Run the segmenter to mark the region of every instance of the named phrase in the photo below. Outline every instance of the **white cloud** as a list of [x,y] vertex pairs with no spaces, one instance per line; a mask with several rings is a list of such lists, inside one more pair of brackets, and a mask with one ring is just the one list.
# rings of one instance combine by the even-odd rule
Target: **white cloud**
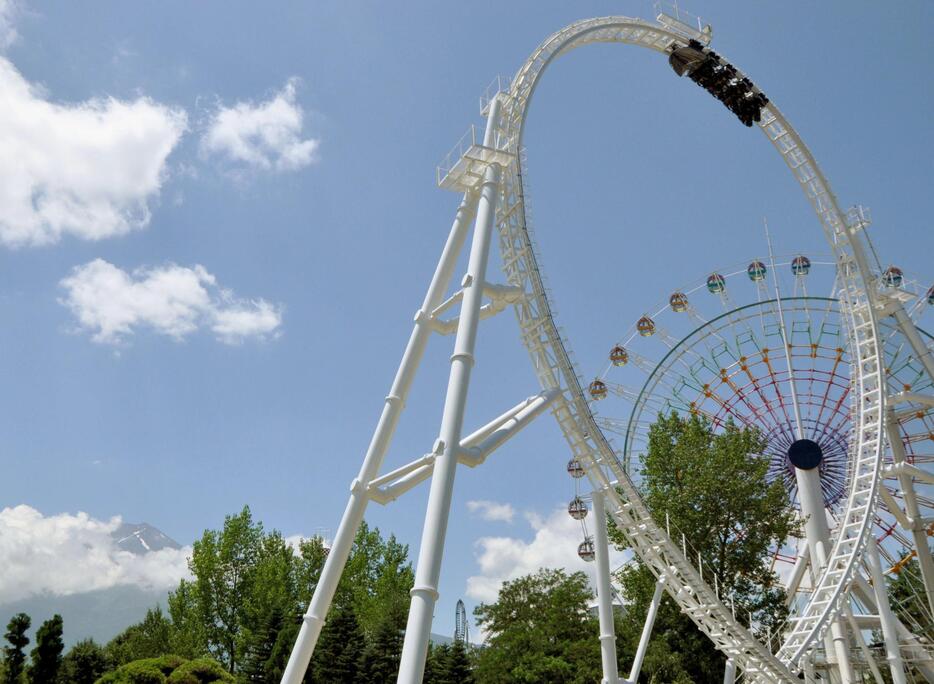
[[[25,80],[12,63],[0,56],[0,186],[0,243],[10,246],[54,244],[65,235],[94,240],[123,234],[147,225],[150,218],[149,201],[157,196],[166,173],[166,160],[187,128],[187,116],[183,110],[169,108],[144,97],[129,102],[104,97],[76,104],[60,104],[49,101],[42,91]],[[11,5],[0,0],[0,37],[9,35],[10,27],[3,23]]]
[[119,516],[106,521],[93,519],[85,513],[46,516],[30,506],[21,505],[0,511],[0,604],[42,593],[64,595],[108,588],[120,585],[135,585],[148,589],[164,590],[174,588],[181,578],[189,576],[187,560],[192,548],[173,549],[168,548],[140,555],[120,549],[110,535],[121,523]]
[[[541,568],[563,568],[569,571],[585,571],[594,582],[595,564],[580,559],[577,554],[577,546],[584,540],[580,522],[573,520],[563,507],[556,509],[545,519],[535,513],[526,513],[525,517],[534,535],[531,541],[512,537],[482,537],[475,542],[476,557],[481,573],[468,578],[466,592],[469,597],[478,601],[489,602],[495,601],[502,583],[535,572]],[[611,569],[618,567],[630,555],[611,549],[610,560]],[[592,526],[593,520],[589,517],[587,521]]]
[[467,502],[467,507],[470,512],[478,514],[481,519],[488,521],[497,521],[511,523],[515,515],[515,509],[508,503],[502,503],[486,500],[472,500]]
[[304,115],[301,107],[296,104],[297,80],[293,78],[286,83],[285,87],[269,100],[256,104],[249,102],[239,102],[231,107],[220,107],[212,117],[207,130],[201,138],[201,150],[206,156],[217,155],[234,163],[262,170],[295,171],[315,162],[319,140],[313,138],[301,139]]
[[5,49],[17,41],[18,35],[14,25],[14,18],[17,8],[14,0],[0,0],[0,49]]
[[262,339],[276,336],[282,321],[282,308],[262,299],[246,300],[236,298],[232,292],[218,287],[214,276],[200,265],[189,268],[172,264],[154,268],[141,268],[129,273],[100,258],[73,269],[71,274],[60,282],[67,295],[60,302],[69,308],[77,320],[79,329],[91,333],[95,342],[118,345],[140,328],[147,328],[157,333],[179,340],[202,328],[210,328],[220,341],[233,345],[251,337]]

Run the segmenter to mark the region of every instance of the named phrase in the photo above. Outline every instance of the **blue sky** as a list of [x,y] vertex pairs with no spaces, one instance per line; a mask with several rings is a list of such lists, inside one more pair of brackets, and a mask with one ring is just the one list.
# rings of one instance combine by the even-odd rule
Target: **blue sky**
[[[48,166],[35,167],[34,203],[55,187],[66,197],[81,197],[82,187],[127,215],[110,226],[97,213],[60,236],[38,224],[28,240],[0,235],[0,415],[0,507],[26,504],[48,516],[65,513],[150,522],[185,544],[247,503],[259,520],[290,535],[335,529],[459,199],[434,187],[434,167],[471,123],[479,123],[478,96],[495,75],[511,75],[546,36],[577,18],[614,14],[651,17],[650,2],[374,3],[36,3],[23,0],[7,11],[5,91],[16,73],[33,87],[30,97],[74,111],[90,100],[114,116],[119,104],[142,103],[149,137],[105,154],[58,156],[56,145],[83,130],[61,115],[30,140],[1,139],[0,186],[20,181],[32,144],[48,155]],[[746,129],[702,90],[676,76],[658,55],[614,45],[589,47],[557,61],[536,93],[526,135],[536,231],[561,317],[585,373],[601,369],[607,348],[644,312],[681,284],[763,253],[762,217],[768,217],[778,252],[827,253],[818,224],[802,194],[761,133]],[[928,282],[934,250],[928,203],[934,177],[929,35],[934,19],[931,3],[905,1],[893,13],[871,3],[721,3],[692,9],[713,25],[713,47],[748,73],[804,136],[844,205],[868,205],[881,258]],[[551,418],[543,418],[476,470],[459,471],[435,629],[450,631],[458,597],[474,605],[481,590],[468,594],[468,578],[485,587],[515,569],[574,555],[552,549],[568,528],[554,511],[572,496],[563,441]],[[512,316],[507,313],[482,325],[467,425],[477,425],[538,390]],[[433,340],[386,464],[393,467],[428,450],[437,435],[451,339]],[[372,504],[367,520],[417,549],[427,486],[386,508]],[[165,319],[154,275],[194,292],[181,317]],[[263,115],[277,120],[277,137],[245,151],[235,145]],[[126,311],[101,311],[93,289],[68,288],[81,275],[80,284],[119,288]],[[508,503],[513,521],[486,521],[467,501]],[[21,219],[22,207],[0,192],[0,229]],[[126,326],[108,334],[99,325],[116,314]],[[105,189],[93,183],[106,173],[118,174]]]

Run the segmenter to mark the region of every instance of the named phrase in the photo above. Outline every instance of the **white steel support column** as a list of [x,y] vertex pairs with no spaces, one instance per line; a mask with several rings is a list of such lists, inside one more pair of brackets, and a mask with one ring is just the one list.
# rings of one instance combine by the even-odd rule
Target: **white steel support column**
[[350,497],[301,627],[282,679],[282,684],[299,684],[304,677],[350,551],[353,540],[362,521],[369,498],[366,492],[367,485],[378,473],[393,435],[418,366],[432,331],[429,315],[443,300],[476,209],[476,194],[466,193],[459,207],[450,232],[421,308],[416,315],[413,329],[357,478],[352,483]]
[[604,494],[596,489],[592,494],[595,530],[594,535],[599,625],[603,678],[603,684],[619,684],[617,659],[613,597],[610,578],[609,557],[609,547],[607,531],[607,521]]
[[[908,519],[908,530],[912,537],[920,567],[922,580],[929,608],[934,616],[934,558],[931,554],[927,539],[927,533],[918,505],[911,476],[896,470],[898,480],[902,493]],[[893,408],[889,405],[886,409],[885,428],[895,466],[907,463],[907,455],[897,420],[895,418]]]
[[906,684],[906,677],[898,641],[897,629],[888,599],[886,587],[877,546],[875,540],[871,540],[867,546],[867,551],[873,588],[876,598],[878,614],[880,619],[886,650],[886,655],[892,677],[893,684]]
[[660,575],[657,580],[654,593],[648,609],[643,629],[628,680],[626,680],[628,684],[635,684],[638,680],[642,665],[648,646],[654,624],[663,594],[665,584],[667,579],[665,575]]
[[916,327],[900,303],[899,303],[892,314],[895,319],[898,327],[909,343],[916,357],[922,364],[930,379],[934,382],[934,350],[928,347],[918,332]]
[[734,684],[736,677],[736,667],[735,662],[732,658],[728,658],[726,661],[724,673],[723,684]]
[[[482,181],[467,273],[462,284],[463,295],[442,419],[436,460],[432,478],[410,606],[398,678],[399,684],[418,684],[422,681],[439,579],[455,474],[458,461],[464,413],[472,368],[474,364],[474,352],[497,202],[500,191],[501,168],[497,163],[487,165]],[[499,98],[491,103],[484,142],[485,147],[493,147],[499,116]]]
[[[826,555],[831,548],[830,533],[826,518],[818,467],[804,469],[795,467],[795,471],[799,502],[802,514],[805,518],[805,535],[811,562],[812,579],[819,577],[822,569],[826,564]],[[825,644],[829,641],[836,659],[836,664],[842,684],[851,684],[856,680],[849,657],[849,646],[846,632],[840,620],[830,622],[829,639],[825,639]],[[826,649],[829,662],[830,649]]]

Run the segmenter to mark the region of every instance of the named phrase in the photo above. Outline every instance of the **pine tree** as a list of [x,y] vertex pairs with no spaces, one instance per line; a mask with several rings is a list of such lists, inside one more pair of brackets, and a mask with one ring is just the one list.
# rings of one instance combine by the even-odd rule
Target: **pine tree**
[[455,640],[449,651],[445,664],[443,678],[441,684],[472,684],[473,678],[470,660],[466,645],[463,641]]
[[253,638],[248,646],[242,670],[243,677],[250,682],[266,682],[273,684],[281,679],[271,671],[270,662],[280,632],[284,625],[284,617],[281,610],[275,606],[261,628],[254,634]]
[[336,606],[333,611],[322,633],[312,664],[315,681],[324,683],[349,684],[362,680],[358,676],[360,666],[365,647],[365,640],[354,610],[351,606]]
[[444,667],[449,647],[447,645],[430,643],[426,661],[423,679],[423,684],[441,684]]
[[106,644],[104,648],[108,660],[116,667],[135,660],[154,658],[174,652],[170,644],[173,627],[171,622],[164,614],[160,606],[147,610],[146,616],[141,622],[129,627]]
[[4,684],[19,684],[23,675],[26,656],[24,650],[29,641],[26,634],[31,624],[31,618],[26,613],[19,613],[12,618],[8,624],[5,638],[10,645],[4,648],[4,666],[3,680]]
[[40,626],[36,634],[36,646],[31,653],[31,665],[28,672],[28,678],[31,684],[51,684],[55,682],[62,664],[62,653],[64,649],[64,644],[62,639],[63,623],[61,616],[57,614]]
[[389,684],[396,681],[403,642],[403,631],[399,628],[396,620],[390,619],[385,619],[377,627],[372,638],[368,644],[362,658],[360,667],[361,679],[372,684]]
[[60,680],[69,684],[92,684],[107,670],[107,660],[103,648],[92,639],[88,639],[76,643],[65,656],[62,662],[61,675]]

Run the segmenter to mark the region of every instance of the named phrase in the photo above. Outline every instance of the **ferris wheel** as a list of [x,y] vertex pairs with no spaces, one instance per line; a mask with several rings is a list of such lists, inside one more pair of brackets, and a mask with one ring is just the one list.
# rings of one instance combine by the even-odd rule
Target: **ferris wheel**
[[[834,262],[828,258],[811,258],[801,253],[784,257],[754,258],[736,267],[715,269],[696,281],[672,289],[671,294],[633,323],[609,350],[603,367],[588,387],[596,424],[615,439],[622,466],[638,486],[642,479],[639,456],[647,451],[649,427],[659,414],[702,415],[716,430],[731,422],[760,431],[767,443],[764,452],[754,457],[768,459],[768,480],[780,480],[800,512],[798,485],[791,451],[799,432],[817,448],[821,503],[832,531],[837,526],[847,491],[851,415],[848,347],[836,289],[838,284]],[[903,528],[901,512],[908,500],[922,520],[934,520],[934,487],[919,480],[906,492],[892,474],[881,483],[881,502],[874,516],[872,532],[887,573],[907,573],[912,603],[931,619],[923,578],[911,563],[917,552],[911,530]],[[887,383],[906,392],[932,392],[932,383],[901,331],[889,320],[879,321]],[[929,344],[933,339],[922,326],[933,317],[934,291],[894,266],[875,268],[880,295],[898,297],[922,338]],[[922,405],[915,410],[899,412],[896,419],[906,463],[928,474],[934,470],[934,407]],[[810,592],[805,539],[791,539],[773,548],[767,561],[783,580],[789,607],[804,604]],[[934,638],[905,608],[904,599],[895,612],[928,642]],[[567,510],[576,520],[585,520],[588,507],[578,488]],[[586,560],[593,560],[593,545],[585,529],[579,555]],[[572,460],[567,471],[576,479],[584,475],[581,464]],[[885,455],[889,472],[893,466],[891,451]],[[929,537],[934,531],[929,523],[924,532]]]
[[[283,676],[283,684],[301,682],[323,626],[354,537],[370,502],[386,505],[428,479],[431,483],[398,678],[407,684],[421,682],[435,605],[455,476],[459,466],[477,467],[504,443],[547,410],[556,418],[572,455],[566,469],[581,490],[568,512],[591,528],[578,550],[582,558],[595,560],[604,681],[611,683],[636,680],[663,591],[727,657],[726,682],[741,676],[748,682],[861,681],[863,666],[881,683],[883,676],[864,639],[866,629],[882,632],[887,667],[894,682],[907,682],[909,667],[934,682],[934,656],[926,643],[892,611],[882,572],[906,560],[901,551],[914,552],[920,566],[920,591],[934,613],[934,565],[927,539],[931,505],[930,441],[934,403],[934,352],[919,320],[934,295],[894,268],[873,263],[865,210],[843,211],[811,152],[783,114],[743,72],[710,48],[711,29],[686,23],[677,11],[649,20],[608,16],[576,22],[551,35],[534,51],[510,81],[497,81],[480,100],[486,130],[471,129],[437,169],[438,187],[462,193],[462,199],[381,414]],[[661,306],[647,312],[610,350],[607,366],[594,381],[584,379],[557,324],[526,205],[527,181],[523,134],[528,109],[540,80],[554,59],[595,42],[644,47],[667,61],[675,72],[711,93],[745,126],[760,129],[790,171],[813,209],[831,252],[829,257],[756,258],[738,269],[717,270],[674,291]],[[717,428],[729,419],[764,431],[772,476],[786,482],[804,518],[805,547],[784,543],[771,551],[769,562],[784,565],[793,614],[779,634],[764,639],[682,535],[651,513],[641,495],[638,457],[653,416],[672,409],[704,416]],[[511,308],[542,389],[466,436],[463,425],[480,321]],[[379,474],[429,337],[455,335],[438,436],[428,453],[383,474]],[[611,519],[644,565],[658,578],[631,676],[624,681],[617,671],[606,520]],[[447,293],[471,223],[474,227],[466,273],[452,294]],[[497,243],[506,283],[492,284],[487,275],[488,256]],[[793,282],[780,286],[778,272]]]

